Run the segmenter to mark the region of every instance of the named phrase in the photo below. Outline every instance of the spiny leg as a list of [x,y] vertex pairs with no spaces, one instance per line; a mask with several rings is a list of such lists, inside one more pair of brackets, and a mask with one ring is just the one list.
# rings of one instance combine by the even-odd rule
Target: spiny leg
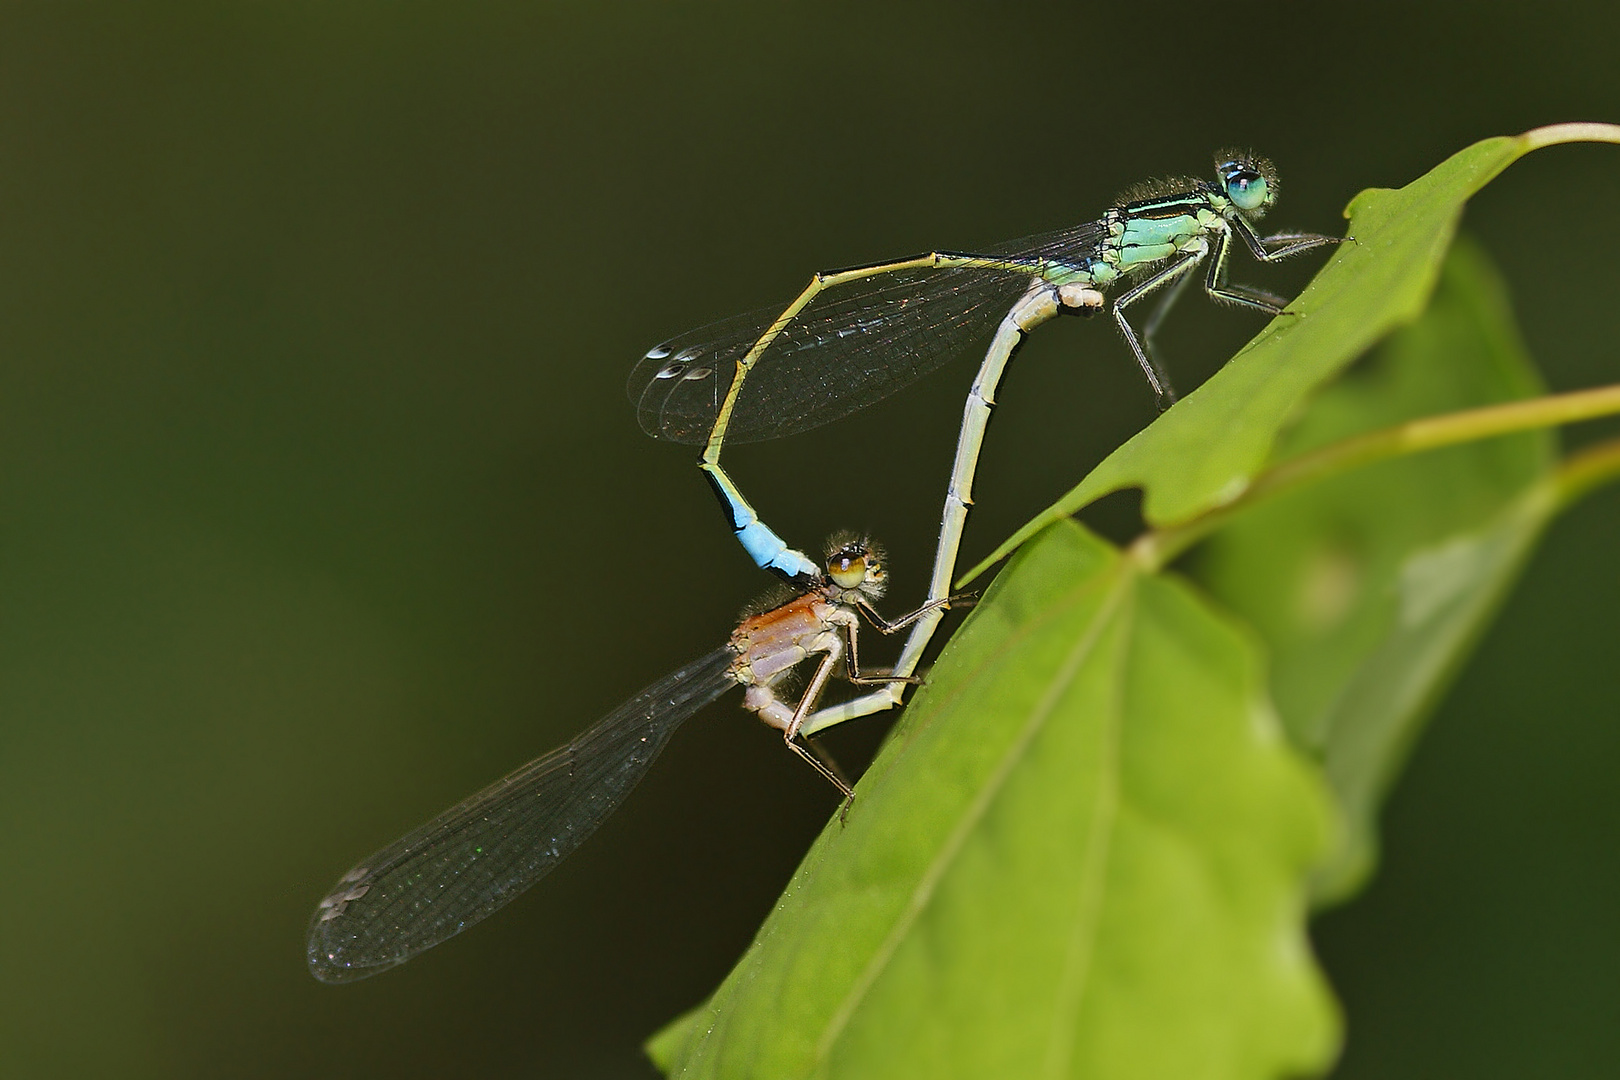
[[858,659],[858,621],[853,620],[844,626],[847,644],[846,673],[848,681],[857,685],[869,685],[903,683],[913,685],[920,684],[921,679],[912,675],[876,674],[868,674],[861,671]]
[[837,774],[797,741],[796,737],[805,717],[811,710],[823,691],[842,652],[833,638],[834,647],[829,649],[819,664],[784,731],[784,744],[809,764],[840,791],[846,799],[853,798],[853,791]]
[[837,778],[844,787],[852,789],[853,783],[847,774],[841,767],[830,752],[819,740],[806,738],[802,742],[808,750],[816,756],[823,766]]
[[1115,300],[1112,309],[1116,322],[1124,335],[1153,391],[1161,411],[1175,402],[1175,394],[1166,376],[1147,352],[1126,317],[1125,311],[1131,305],[1148,295],[1171,284],[1196,266],[1205,256],[1205,251],[1195,251],[1185,255],[1168,267],[1139,284]]
[[[1322,246],[1340,244],[1345,238],[1303,232],[1279,233],[1262,239],[1256,235],[1246,221],[1237,219],[1232,222],[1232,229],[1243,241],[1257,261],[1270,264]],[[1276,315],[1287,313],[1285,299],[1263,290],[1229,283],[1226,279],[1230,237],[1229,233],[1223,240],[1206,282],[1206,291],[1212,298]],[[1274,250],[1272,244],[1282,244]]]
[[1231,284],[1227,281],[1231,243],[1231,233],[1223,233],[1218,241],[1214,255],[1208,266],[1205,282],[1205,291],[1214,301],[1230,303],[1274,315],[1282,313],[1285,303],[1284,299],[1259,289]]
[[785,742],[786,746],[813,768],[839,791],[845,800],[853,799],[853,789],[841,779],[834,770],[820,760],[815,755],[795,741],[790,739]]
[[[1321,246],[1342,243],[1345,238],[1305,232],[1291,232],[1279,233],[1263,238],[1259,237],[1245,219],[1239,217],[1231,220],[1232,229],[1243,241],[1257,261],[1268,263],[1278,261]],[[1277,243],[1283,246],[1274,248]]]
[[[1157,354],[1155,342],[1159,327],[1173,306],[1184,292],[1187,285],[1193,278],[1191,274],[1184,273],[1179,275],[1165,293],[1144,324],[1142,330],[1142,340],[1144,348],[1150,357]],[[1166,380],[1165,386],[1173,403],[1175,393]]]
[[892,634],[905,628],[933,611],[947,609],[954,603],[959,603],[968,599],[973,594],[963,594],[956,596],[929,601],[913,611],[892,621],[885,620],[869,603],[862,599],[856,599],[852,603],[876,630],[884,634]]
[[[1267,253],[1260,261],[1267,262],[1278,261],[1322,246],[1339,244],[1353,238],[1345,237],[1337,237],[1311,233],[1277,233],[1262,239],[1261,243],[1267,247]],[[1281,244],[1281,247],[1271,248],[1271,244]]]

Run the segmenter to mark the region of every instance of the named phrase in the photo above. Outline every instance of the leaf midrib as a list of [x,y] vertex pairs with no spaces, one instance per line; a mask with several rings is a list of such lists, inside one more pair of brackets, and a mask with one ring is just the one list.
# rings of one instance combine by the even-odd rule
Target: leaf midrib
[[[1124,711],[1125,665],[1129,657],[1130,625],[1134,605],[1127,605],[1116,620],[1123,639],[1110,674],[1110,694],[1104,709],[1098,787],[1075,902],[1073,928],[1050,1014],[1045,1073],[1049,1077],[1067,1076],[1072,1056],[1076,1016],[1089,984],[1115,826],[1121,801],[1118,751]],[[1128,569],[1120,576],[1123,585],[1135,581]],[[1134,590],[1121,587],[1121,597],[1134,594]]]
[[[936,856],[918,881],[911,898],[861,974],[831,1016],[815,1047],[818,1065],[825,1065],[835,1041],[842,1033],[862,999],[874,985],[933,896],[935,890],[958,856],[972,831],[979,825],[994,799],[1043,727],[1061,696],[1095,648],[1104,630],[1112,624],[1114,611],[1127,594],[1135,576],[1128,560],[1118,559],[1109,570],[1114,579],[1085,634],[1077,642],[1030,717],[986,783],[967,808]],[[1096,583],[1094,579],[1075,591],[1075,603]],[[1082,878],[1093,872],[1089,864]]]

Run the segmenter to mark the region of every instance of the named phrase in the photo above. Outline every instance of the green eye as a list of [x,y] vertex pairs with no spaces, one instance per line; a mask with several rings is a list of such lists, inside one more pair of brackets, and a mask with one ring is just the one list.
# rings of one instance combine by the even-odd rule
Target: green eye
[[1267,203],[1268,185],[1263,176],[1250,172],[1240,172],[1230,178],[1226,186],[1227,194],[1240,210],[1251,211],[1262,207]]

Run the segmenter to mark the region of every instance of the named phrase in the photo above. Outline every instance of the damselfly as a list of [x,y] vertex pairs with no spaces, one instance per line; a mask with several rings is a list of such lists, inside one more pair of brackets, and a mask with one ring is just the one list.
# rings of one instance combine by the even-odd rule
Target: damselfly
[[[932,602],[894,622],[884,621],[872,607],[887,585],[882,553],[867,541],[836,537],[822,570],[808,586],[781,603],[743,619],[725,646],[653,683],[564,746],[501,779],[364,860],[342,878],[315,910],[308,933],[307,958],[312,975],[327,983],[351,982],[400,964],[489,916],[532,886],[588,838],[643,777],[679,725],[734,686],[745,688],[744,706],[783,734],[786,744],[849,797],[852,793],[834,770],[804,747],[800,729],[841,660],[852,683],[870,684],[907,677],[861,672],[856,651],[860,621],[892,634],[949,602]],[[776,693],[787,674],[811,656],[820,659],[797,703],[783,701]]]

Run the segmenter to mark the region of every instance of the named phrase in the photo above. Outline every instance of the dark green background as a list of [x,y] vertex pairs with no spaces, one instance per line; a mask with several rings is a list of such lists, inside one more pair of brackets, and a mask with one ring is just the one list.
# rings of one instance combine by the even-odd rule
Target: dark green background
[[[1611,3],[1224,7],[1213,5],[304,5],[6,5],[0,9],[0,1068],[6,1076],[645,1076],[639,1039],[717,984],[835,802],[829,789],[730,704],[708,711],[683,733],[630,805],[540,890],[476,931],[388,976],[340,989],[305,974],[301,943],[310,906],[354,860],[582,726],[644,684],[719,642],[762,580],[729,541],[688,449],[647,441],[624,400],[623,379],[638,354],[672,332],[791,295],[811,271],[939,246],[966,247],[1079,221],[1141,176],[1206,171],[1218,145],[1251,143],[1276,158],[1286,185],[1278,225],[1333,231],[1356,190],[1404,183],[1472,140],[1566,119],[1620,120],[1620,17]],[[1609,490],[1561,521],[1439,715],[1390,811],[1385,871],[1361,901],[1321,922],[1317,941],[1349,1013],[1345,1077],[1609,1076],[1620,1053],[1620,886],[1618,493]],[[1620,147],[1550,148],[1515,166],[1475,202],[1467,224],[1502,262],[1533,350],[1556,389],[1616,381]],[[728,458],[766,517],[804,544],[841,525],[874,530],[891,545],[897,610],[919,596],[970,360],[845,423]],[[975,559],[1153,415],[1149,396],[1110,329],[1068,320],[1036,336],[1004,389],[965,553]],[[1251,316],[1187,302],[1165,332],[1165,358],[1186,390],[1260,326]],[[1317,265],[1309,262],[1238,277],[1291,290]],[[833,743],[857,762],[885,726],[877,720]],[[1133,505],[1119,498],[1091,520],[1128,536]]]

